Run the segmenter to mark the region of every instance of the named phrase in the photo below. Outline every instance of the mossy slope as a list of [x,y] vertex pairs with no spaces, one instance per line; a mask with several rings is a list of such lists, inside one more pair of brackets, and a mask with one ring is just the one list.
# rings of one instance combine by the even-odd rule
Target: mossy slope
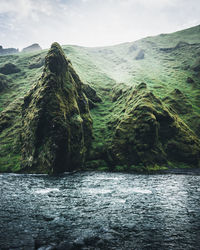
[[145,83],[142,83],[138,85],[126,99],[126,109],[123,116],[119,118],[111,144],[111,148],[112,156],[116,164],[125,165],[133,165],[142,164],[146,166],[158,164],[158,165],[167,164],[168,161],[183,162],[195,166],[200,166],[200,141],[197,137],[181,119],[174,113],[165,107],[159,98],[157,98],[150,90],[149,92]]
[[89,111],[87,99],[82,90],[82,83],[69,62],[66,58],[60,46],[56,43],[53,43],[46,57],[44,70],[41,78],[36,85],[24,99],[24,103],[22,107],[22,131],[21,135],[22,149],[22,164],[24,171],[31,172],[44,173],[61,172],[74,170],[83,166],[85,158],[91,144],[92,132],[92,122]]
[[6,76],[5,75],[0,73],[0,92],[1,92],[8,88],[8,85],[9,81],[8,81]]

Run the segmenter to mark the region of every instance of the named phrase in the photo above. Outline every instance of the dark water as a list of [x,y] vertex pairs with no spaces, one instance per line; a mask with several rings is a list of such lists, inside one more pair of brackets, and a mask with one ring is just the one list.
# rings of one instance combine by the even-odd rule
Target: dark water
[[200,249],[200,176],[190,175],[138,175],[115,173],[103,173],[88,172],[56,177],[50,177],[43,175],[20,175],[6,174],[0,175],[0,249],[6,249],[63,249],[174,249]]

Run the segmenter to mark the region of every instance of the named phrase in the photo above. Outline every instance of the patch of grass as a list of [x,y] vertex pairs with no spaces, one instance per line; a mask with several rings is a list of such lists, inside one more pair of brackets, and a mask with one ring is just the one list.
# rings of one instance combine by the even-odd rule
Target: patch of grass
[[146,169],[144,165],[140,164],[136,165],[132,165],[129,167],[129,171],[134,172],[144,172]]
[[115,171],[120,172],[124,172],[128,170],[128,166],[126,165],[116,165],[114,169]]
[[104,160],[90,160],[92,161],[87,161],[84,169],[89,170],[105,171],[108,171],[109,169],[109,168],[107,164]]
[[0,157],[0,172],[18,172],[20,169],[20,162],[21,156],[19,155],[10,153],[10,154],[7,155],[3,157]]
[[181,169],[185,169],[192,168],[192,166],[188,164],[181,162],[168,162],[169,169],[170,168],[174,169],[172,168],[176,169],[175,168]]
[[146,170],[151,172],[156,171],[168,170],[167,169],[169,168],[166,166],[160,166],[156,164],[152,166],[148,166],[147,165]]
[[96,169],[99,171],[108,171],[110,169],[106,166],[101,166]]

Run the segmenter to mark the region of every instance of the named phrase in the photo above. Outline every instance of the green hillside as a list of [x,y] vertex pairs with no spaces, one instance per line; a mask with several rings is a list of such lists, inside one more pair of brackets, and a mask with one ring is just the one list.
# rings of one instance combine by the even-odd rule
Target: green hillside
[[[120,123],[119,118],[124,118],[124,113],[130,113],[127,111],[127,99],[131,94],[135,86],[142,82],[146,83],[149,90],[162,100],[164,106],[183,120],[195,136],[199,139],[200,131],[200,25],[186,30],[181,31],[170,34],[162,34],[158,36],[145,38],[134,42],[105,47],[91,48],[68,45],[64,45],[63,49],[68,59],[70,59],[74,68],[84,83],[88,84],[96,90],[102,101],[91,110],[91,114],[93,121],[93,141],[91,154],[88,160],[87,167],[95,166],[102,169],[109,164],[109,159],[106,163],[104,160],[109,158],[108,154],[104,157],[110,146],[115,130],[116,126]],[[47,49],[39,52],[25,53],[19,53],[14,55],[0,56],[0,121],[0,171],[16,171],[20,170],[20,146],[21,112],[21,106],[24,97],[31,88],[36,84],[42,73]],[[9,63],[13,64],[19,69],[17,73],[1,73],[1,69],[7,67],[9,72]]]

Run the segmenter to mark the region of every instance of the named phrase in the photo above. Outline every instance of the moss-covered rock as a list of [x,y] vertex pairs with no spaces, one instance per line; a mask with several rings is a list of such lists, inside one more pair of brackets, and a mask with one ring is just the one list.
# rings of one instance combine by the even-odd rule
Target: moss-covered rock
[[28,66],[29,69],[33,69],[42,67],[43,65],[44,67],[45,60],[42,56],[42,58],[40,57],[36,57],[33,61],[32,59]]
[[5,75],[4,75],[0,73],[0,92],[1,92],[6,89],[8,88],[8,84],[9,82]]
[[83,92],[83,84],[67,59],[66,59],[61,47],[57,43],[53,43],[45,59],[45,66],[42,76],[36,85],[24,99],[24,103],[22,107],[22,126],[23,130],[21,135],[22,149],[22,164],[25,171],[29,172],[46,173],[71,171],[82,167],[85,161],[85,157],[89,150],[92,137],[92,122],[89,111],[87,98]]
[[102,101],[102,100],[98,95],[94,88],[93,88],[88,84],[84,84],[83,87],[83,91],[88,99],[89,106],[90,110],[96,107],[97,107],[97,103],[101,103]]
[[146,166],[158,164],[159,165],[166,164],[169,160],[173,162],[184,162],[192,165],[199,166],[200,158],[200,141],[184,122],[174,113],[170,112],[163,104],[160,99],[156,97],[153,93],[147,90],[146,84],[142,83],[137,86],[128,97],[126,103],[126,109],[124,115],[118,119],[118,123],[112,141],[110,151],[115,165],[136,165],[141,163]]
[[120,98],[123,99],[124,99],[124,98],[129,92],[132,88],[133,87],[128,87],[126,84],[122,83],[118,84],[116,84],[111,90],[110,96],[112,101],[112,102],[116,102],[118,99],[118,102]]
[[16,65],[11,63],[8,63],[4,65],[0,68],[0,73],[7,75],[17,73],[21,71]]
[[91,108],[95,107],[95,103],[101,103],[102,101],[102,99],[100,98],[95,90],[96,89],[94,89],[88,84],[84,84],[83,86],[83,90],[85,94],[89,101],[89,103],[91,106]]
[[200,136],[200,115],[194,110],[190,101],[188,97],[185,95],[178,89],[174,89],[167,97],[163,98],[164,103],[169,107],[171,111],[175,111],[177,114],[181,116],[181,117],[184,121],[195,133],[199,138]]

